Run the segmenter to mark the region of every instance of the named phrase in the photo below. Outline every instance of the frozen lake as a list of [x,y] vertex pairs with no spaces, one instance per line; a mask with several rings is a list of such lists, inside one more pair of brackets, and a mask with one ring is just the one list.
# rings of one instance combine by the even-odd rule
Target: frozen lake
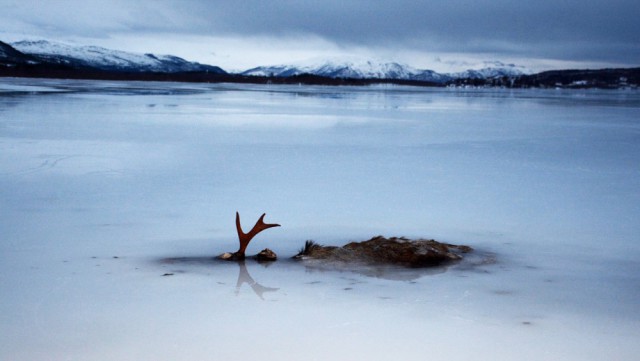
[[[640,347],[640,91],[560,90],[457,90],[392,86],[332,87],[76,81],[0,78],[0,360],[367,360],[636,360]],[[477,254],[494,255],[496,263],[473,267],[465,263],[436,270],[376,273],[310,270],[290,259],[308,238],[332,246],[380,235],[430,238],[475,247]],[[249,255],[269,246],[281,259],[268,267],[249,260],[244,264],[217,262],[210,257],[238,249],[234,220],[238,210],[246,230],[266,211],[266,221],[283,225],[263,232],[249,246]]]

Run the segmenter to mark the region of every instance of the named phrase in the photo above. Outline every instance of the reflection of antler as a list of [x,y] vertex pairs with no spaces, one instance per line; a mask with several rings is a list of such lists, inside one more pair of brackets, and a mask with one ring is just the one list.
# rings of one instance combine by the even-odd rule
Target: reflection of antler
[[245,255],[245,251],[250,241],[260,232],[269,228],[275,227],[279,227],[279,224],[268,224],[264,223],[263,219],[266,214],[262,214],[262,215],[256,223],[249,233],[243,233],[240,222],[240,217],[238,212],[236,212],[236,226],[239,239],[240,246],[238,251],[234,255],[234,259],[244,259]]
[[240,268],[236,285],[236,290],[235,292],[237,296],[240,291],[241,286],[245,283],[249,284],[252,289],[257,296],[263,300],[264,300],[263,294],[267,292],[273,292],[279,290],[279,288],[265,287],[255,281],[251,276],[248,271],[244,261],[239,261],[238,264]]

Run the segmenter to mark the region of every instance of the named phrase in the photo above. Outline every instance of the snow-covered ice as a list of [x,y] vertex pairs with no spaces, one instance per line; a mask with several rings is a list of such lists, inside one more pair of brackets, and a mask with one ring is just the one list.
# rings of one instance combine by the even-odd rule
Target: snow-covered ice
[[[0,79],[0,360],[232,360],[263,359],[472,360],[634,360],[640,350],[640,242],[640,95],[637,91],[483,90],[432,89],[394,86],[334,87]],[[372,275],[355,272],[331,272],[309,269],[288,259],[309,239],[336,245],[377,235],[423,237],[474,246],[481,253],[494,255],[497,263],[474,267],[461,264],[438,270]],[[249,254],[269,246],[282,258],[270,266],[216,262],[210,257],[237,249],[234,221],[237,210],[247,228],[265,211],[267,221],[283,225],[260,234],[249,246]]]

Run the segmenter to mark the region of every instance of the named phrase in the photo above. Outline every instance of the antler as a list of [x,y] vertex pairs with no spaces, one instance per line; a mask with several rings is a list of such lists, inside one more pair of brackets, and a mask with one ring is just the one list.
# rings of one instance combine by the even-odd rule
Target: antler
[[264,212],[249,233],[243,233],[240,222],[240,217],[238,212],[236,212],[236,225],[240,246],[238,251],[234,255],[236,259],[244,259],[245,251],[250,241],[260,232],[269,228],[275,227],[279,227],[279,224],[266,224],[263,220],[266,214]]

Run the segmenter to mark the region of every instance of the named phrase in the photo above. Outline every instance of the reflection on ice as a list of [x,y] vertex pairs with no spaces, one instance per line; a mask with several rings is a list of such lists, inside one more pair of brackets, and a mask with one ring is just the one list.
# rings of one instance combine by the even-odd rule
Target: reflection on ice
[[246,284],[250,286],[254,292],[259,298],[264,300],[263,294],[266,292],[275,292],[280,288],[265,287],[255,281],[251,276],[248,271],[244,261],[238,261],[239,270],[238,279],[236,286],[236,294],[238,294],[242,285]]
[[[170,265],[174,269],[173,272],[177,272],[182,274],[190,272],[189,267],[197,266],[198,268],[207,267],[212,267],[216,263],[226,263],[229,268],[235,263],[239,268],[235,290],[235,294],[238,295],[243,285],[248,285],[259,298],[264,300],[264,293],[269,292],[274,292],[279,290],[280,288],[266,287],[255,281],[250,274],[246,265],[246,261],[222,262],[219,258],[199,257],[175,257],[171,258],[164,258],[159,261],[161,265]],[[265,264],[261,264],[265,267],[269,267],[269,263]],[[167,275],[172,275],[175,273],[164,273]]]

